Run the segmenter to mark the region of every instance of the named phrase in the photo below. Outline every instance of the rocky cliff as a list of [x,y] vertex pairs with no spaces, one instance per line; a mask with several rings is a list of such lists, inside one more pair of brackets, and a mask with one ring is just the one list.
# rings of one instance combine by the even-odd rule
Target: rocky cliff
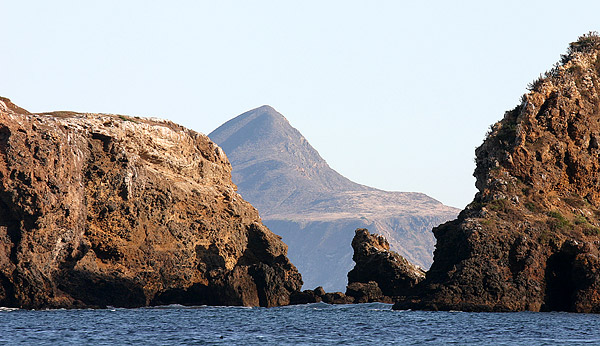
[[230,177],[231,167],[223,151],[205,136],[167,121],[100,114],[78,114],[70,112],[30,114],[2,97],[0,101],[0,306],[32,308],[57,307],[123,306],[130,307],[171,303],[266,306],[288,305],[290,293],[299,290],[302,284],[301,276],[286,257],[287,246],[262,224],[257,211],[238,195]]
[[437,242],[433,264],[425,279],[413,293],[413,297],[397,304],[395,308],[495,311],[547,311],[600,312],[600,37],[592,32],[571,44],[567,53],[555,67],[530,85],[530,90],[516,108],[506,113],[503,119],[492,126],[486,140],[476,151],[476,185],[479,191],[474,200],[456,219],[433,229]]
[[269,106],[263,106],[240,115],[224,124],[208,135],[225,151],[233,166],[232,179],[239,187],[240,194],[257,207],[265,224],[282,237],[289,246],[289,257],[302,273],[306,287],[311,288],[321,285],[328,291],[340,291],[345,289],[347,282],[347,273],[353,267],[351,242],[356,228],[366,228],[383,235],[389,240],[391,248],[415,263],[425,268],[430,266],[435,242],[431,228],[456,216],[459,209],[448,207],[421,193],[383,191],[355,183],[344,177],[330,167],[327,163],[299,132],[291,126],[285,117]]

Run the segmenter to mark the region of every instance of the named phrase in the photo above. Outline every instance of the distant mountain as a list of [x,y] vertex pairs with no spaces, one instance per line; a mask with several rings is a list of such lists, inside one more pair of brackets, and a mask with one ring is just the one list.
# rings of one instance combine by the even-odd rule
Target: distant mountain
[[225,151],[233,167],[232,177],[241,195],[258,209],[264,223],[275,233],[281,235],[289,247],[289,257],[302,273],[305,288],[313,288],[321,284],[326,290],[344,290],[347,280],[347,273],[353,267],[351,241],[356,228],[367,228],[372,232],[384,235],[389,241],[391,249],[426,269],[431,265],[435,241],[431,229],[441,223],[456,217],[458,209],[446,206],[425,194],[410,192],[388,192],[355,183],[333,170],[297,129],[292,127],[285,117],[269,106],[263,106],[242,114],[220,126],[208,136]]

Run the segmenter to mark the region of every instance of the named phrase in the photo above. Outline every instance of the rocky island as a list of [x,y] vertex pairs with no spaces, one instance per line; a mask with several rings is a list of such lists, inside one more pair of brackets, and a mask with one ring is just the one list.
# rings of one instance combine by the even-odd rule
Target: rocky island
[[25,308],[134,307],[163,304],[276,306],[288,304],[290,295],[302,286],[301,276],[286,256],[287,246],[262,224],[257,211],[236,192],[236,187],[231,181],[231,167],[222,150],[205,136],[168,121],[115,115],[60,112],[32,114],[1,97],[0,102],[0,306]]
[[394,305],[394,309],[413,309],[483,311],[543,311],[600,312],[600,46],[600,37],[593,32],[571,43],[567,53],[556,66],[529,86],[530,92],[523,96],[521,104],[505,114],[504,118],[492,126],[486,140],[476,151],[476,187],[480,191],[458,218],[433,229],[437,242],[433,263],[424,280],[414,287],[398,294],[407,296]]

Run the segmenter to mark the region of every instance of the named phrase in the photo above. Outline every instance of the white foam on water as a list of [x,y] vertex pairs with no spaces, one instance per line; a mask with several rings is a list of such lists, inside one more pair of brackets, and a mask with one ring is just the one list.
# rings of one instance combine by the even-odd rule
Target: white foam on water
[[9,312],[19,310],[18,308],[2,307],[0,307],[0,312]]

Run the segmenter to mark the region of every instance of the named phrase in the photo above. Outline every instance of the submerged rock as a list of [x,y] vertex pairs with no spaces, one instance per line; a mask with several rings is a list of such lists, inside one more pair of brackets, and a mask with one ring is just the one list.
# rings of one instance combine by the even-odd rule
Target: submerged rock
[[31,308],[124,306],[129,307],[172,303],[189,304],[272,306],[288,304],[290,293],[300,290],[302,277],[286,257],[287,246],[262,224],[256,210],[238,195],[230,177],[231,167],[223,151],[205,136],[167,121],[111,115],[62,112],[30,114],[2,97],[0,104],[0,306]]
[[395,309],[433,309],[479,311],[545,311],[600,312],[600,59],[600,37],[592,33],[571,44],[568,52],[557,66],[530,86],[530,92],[523,97],[520,105],[505,114],[503,119],[491,127],[488,137],[476,151],[476,185],[479,191],[474,200],[457,218],[434,229],[437,242],[433,264],[424,281],[412,292],[412,296],[396,304]]

